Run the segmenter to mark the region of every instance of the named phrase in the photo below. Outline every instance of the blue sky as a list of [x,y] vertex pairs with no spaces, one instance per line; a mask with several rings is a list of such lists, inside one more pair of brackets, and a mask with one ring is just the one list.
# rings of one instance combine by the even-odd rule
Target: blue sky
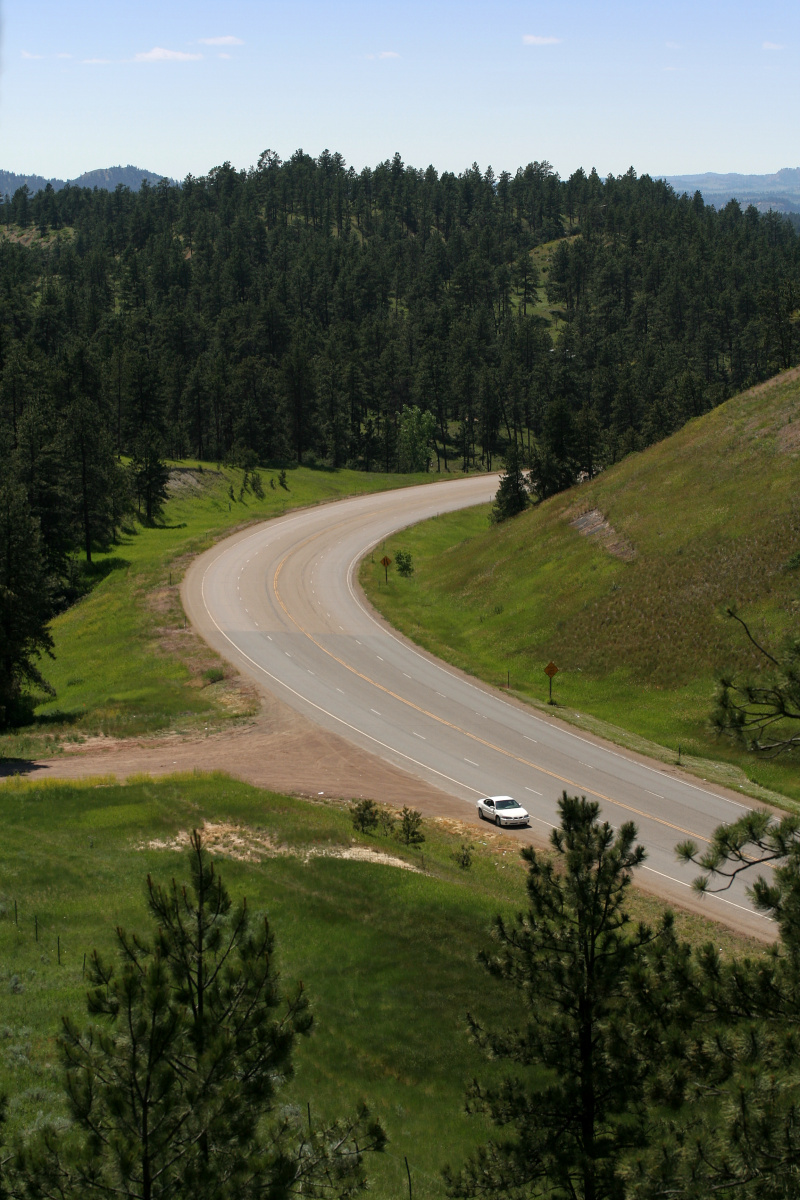
[[61,177],[125,162],[179,177],[203,173],[225,160],[248,167],[267,146],[286,158],[299,147],[314,155],[329,147],[359,169],[399,152],[407,163],[459,171],[475,161],[498,172],[546,158],[564,176],[578,167],[666,174],[715,171],[766,172],[800,164],[797,118],[800,71],[800,5],[793,0],[663,3],[575,0],[469,2],[268,0],[1,0],[0,168]]

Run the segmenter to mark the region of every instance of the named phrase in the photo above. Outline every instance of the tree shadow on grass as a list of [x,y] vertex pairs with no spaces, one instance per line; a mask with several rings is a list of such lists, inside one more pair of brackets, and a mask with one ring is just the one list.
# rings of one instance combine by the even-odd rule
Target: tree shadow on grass
[[29,724],[29,728],[46,727],[56,725],[74,725],[85,715],[83,710],[68,712],[61,710],[56,710],[51,712],[40,714],[33,714]]
[[81,575],[89,587],[93,587],[115,571],[127,569],[131,566],[131,562],[125,558],[114,555],[89,563],[81,562]]
[[51,702],[52,697],[40,696],[21,697],[6,715],[6,720],[0,731],[7,734],[22,735],[26,733],[34,734],[43,729],[58,726],[72,726],[78,723],[85,714],[83,709],[68,711],[58,709],[44,713],[35,713],[35,705]]
[[[16,718],[9,721],[4,728],[3,733],[20,736],[25,755],[4,755],[0,750],[0,778],[18,775],[28,775],[41,769],[38,759],[27,756],[28,748],[25,744],[25,734],[33,736],[50,727],[63,727],[75,725],[84,714],[82,710],[67,712],[60,710],[42,714],[36,714],[30,709],[20,710],[14,714]],[[55,750],[42,745],[41,758],[50,757]]]

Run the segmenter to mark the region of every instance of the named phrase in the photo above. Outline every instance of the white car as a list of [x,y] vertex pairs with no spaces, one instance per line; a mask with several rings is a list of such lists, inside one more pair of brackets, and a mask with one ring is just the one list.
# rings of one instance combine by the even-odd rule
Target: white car
[[477,809],[479,818],[492,821],[498,826],[524,826],[529,824],[529,814],[519,803],[509,796],[494,796],[480,799],[477,803]]

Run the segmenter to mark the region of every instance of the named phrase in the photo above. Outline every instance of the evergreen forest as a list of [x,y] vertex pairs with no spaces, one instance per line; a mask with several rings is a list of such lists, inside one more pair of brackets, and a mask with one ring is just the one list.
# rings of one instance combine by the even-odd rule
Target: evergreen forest
[[458,175],[408,167],[398,156],[359,173],[327,150],[316,159],[298,150],[287,162],[266,150],[253,170],[217,167],[205,177],[112,191],[74,187],[17,192],[0,206],[0,573],[3,677],[42,685],[31,656],[47,647],[46,620],[80,593],[74,561],[110,544],[128,512],[152,523],[164,503],[167,459],[223,460],[248,470],[265,463],[388,471],[493,469],[510,457],[534,469],[536,495],[545,496],[666,435],[736,392],[796,362],[800,356],[800,239],[790,220],[731,202],[721,212],[635,171],[605,179],[580,171],[562,181],[546,162],[497,176],[474,166]]

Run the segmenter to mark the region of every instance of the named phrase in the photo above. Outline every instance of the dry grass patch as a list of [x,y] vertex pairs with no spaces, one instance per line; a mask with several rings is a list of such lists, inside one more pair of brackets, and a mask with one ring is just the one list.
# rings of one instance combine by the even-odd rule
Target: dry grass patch
[[[278,842],[267,832],[253,827],[225,822],[206,821],[201,825],[204,844],[210,855],[254,864],[278,856],[298,857],[307,862],[313,858],[333,858],[392,866],[400,869],[421,873],[418,867],[404,859],[370,847],[361,845],[343,846],[291,846]],[[190,843],[190,831],[183,830],[171,837],[157,838],[136,844],[136,850],[177,851],[186,849]]]

